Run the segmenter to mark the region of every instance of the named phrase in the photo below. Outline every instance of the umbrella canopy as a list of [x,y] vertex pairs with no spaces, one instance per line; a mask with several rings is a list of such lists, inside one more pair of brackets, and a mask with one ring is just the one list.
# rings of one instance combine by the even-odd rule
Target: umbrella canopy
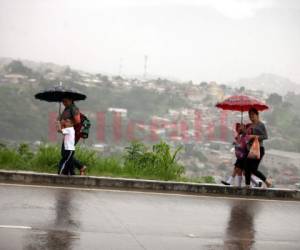
[[41,92],[36,94],[35,97],[37,99],[46,101],[51,102],[60,102],[63,100],[61,99],[67,98],[71,99],[74,101],[85,100],[87,96],[81,93],[76,90],[72,89],[68,89],[60,85],[57,85]]
[[258,111],[262,111],[268,109],[269,107],[264,103],[252,97],[247,96],[243,95],[235,95],[237,96],[232,96],[226,99],[222,102],[217,103],[215,106],[224,110],[238,111],[243,112],[248,111],[252,108],[254,108],[258,110]]
[[243,123],[243,112],[248,111],[252,108],[254,108],[258,110],[258,111],[262,111],[268,109],[269,107],[264,103],[252,97],[247,96],[243,95],[236,95],[228,98],[223,101],[216,104],[216,107],[220,108],[224,110],[239,111],[241,112],[241,123]]

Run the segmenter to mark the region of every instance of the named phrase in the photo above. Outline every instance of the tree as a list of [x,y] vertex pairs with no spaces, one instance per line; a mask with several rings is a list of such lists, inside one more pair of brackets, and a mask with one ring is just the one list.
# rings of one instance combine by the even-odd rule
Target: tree
[[270,95],[267,100],[266,99],[267,104],[275,106],[278,106],[282,104],[282,99],[283,99],[281,95],[280,97],[280,95],[276,93],[274,93],[270,94]]
[[66,66],[65,70],[64,70],[63,74],[67,75],[71,75],[72,74],[72,70],[71,70],[70,66]]
[[204,81],[200,83],[200,86],[205,88],[206,87],[208,86],[208,83]]
[[14,74],[23,74],[28,76],[32,75],[32,70],[29,68],[25,66],[24,66],[22,62],[17,60],[13,60],[13,61],[9,63],[9,64],[5,66],[5,70],[9,73]]
[[240,94],[241,93],[245,92],[245,87],[243,86],[242,85],[239,89]]
[[224,84],[221,84],[220,87],[224,92],[227,88],[228,87]]

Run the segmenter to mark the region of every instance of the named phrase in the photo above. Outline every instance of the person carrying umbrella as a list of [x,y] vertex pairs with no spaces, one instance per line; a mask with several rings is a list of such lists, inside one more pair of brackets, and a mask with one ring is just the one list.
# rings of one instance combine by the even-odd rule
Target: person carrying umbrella
[[[81,123],[80,112],[78,108],[73,101],[70,96],[69,98],[64,98],[63,97],[62,102],[65,108],[62,113],[59,117],[59,121],[62,121],[68,119],[72,120],[73,124],[73,125],[75,128]],[[80,175],[85,175],[85,174],[87,167],[74,157],[73,162],[75,168],[79,169],[80,173]],[[79,130],[75,129],[75,145],[79,142],[80,138],[80,137],[77,132]]]
[[[85,100],[87,96],[75,90],[71,89],[67,89],[60,84],[51,88],[36,94],[35,97],[37,99],[50,102],[59,102],[59,115],[58,120],[64,125],[62,121],[70,119],[75,129],[75,142],[75,146],[77,144],[81,136],[80,135],[81,114],[80,114],[79,110],[74,103],[74,101]],[[74,166],[80,170],[80,175],[84,175],[86,170],[86,166],[82,164],[75,158],[73,160]],[[61,101],[65,108],[61,114]],[[64,145],[63,142],[61,151],[63,155]],[[78,126],[79,130],[77,128]]]
[[[244,165],[245,159],[248,153],[247,150],[248,137],[247,132],[247,128],[252,124],[243,125],[245,124],[236,123],[236,129],[235,127],[236,132],[235,141],[233,142],[236,158],[236,160],[234,164],[234,168],[231,176],[228,177],[226,181],[222,180],[221,183],[225,185],[232,185],[234,181],[235,177],[237,177],[238,183],[238,187],[242,187],[242,182],[244,171]],[[254,186],[258,187],[263,183],[261,182],[257,182],[251,175],[251,181],[254,185]]]
[[[216,104],[216,107],[220,108],[224,110],[239,111],[241,112],[241,124],[243,124],[243,112],[248,111],[251,122],[250,129],[247,130],[248,137],[250,141],[248,145],[248,149],[243,160],[241,165],[245,172],[246,186],[250,187],[251,174],[255,175],[263,181],[269,188],[272,184],[266,178],[258,169],[258,167],[263,156],[265,151],[263,145],[263,140],[268,138],[266,129],[264,124],[260,120],[258,111],[262,111],[268,109],[267,105],[251,97],[243,95],[235,95],[237,96],[232,96],[226,99],[222,102]],[[249,158],[249,151],[256,137],[257,137],[260,144],[260,157],[255,159],[253,158]]]
[[269,138],[268,137],[268,136],[266,128],[263,122],[260,121],[259,114],[258,110],[255,108],[251,108],[248,112],[251,123],[250,127],[248,130],[248,136],[250,140],[249,147],[250,149],[254,141],[257,137],[259,144],[259,153],[260,157],[259,158],[255,158],[249,157],[249,152],[244,165],[245,173],[246,187],[250,187],[250,183],[251,175],[252,174],[256,176],[262,180],[266,185],[267,187],[271,187],[272,186],[271,181],[266,178],[265,175],[258,170],[259,165],[265,153],[265,150],[263,145],[263,141]]

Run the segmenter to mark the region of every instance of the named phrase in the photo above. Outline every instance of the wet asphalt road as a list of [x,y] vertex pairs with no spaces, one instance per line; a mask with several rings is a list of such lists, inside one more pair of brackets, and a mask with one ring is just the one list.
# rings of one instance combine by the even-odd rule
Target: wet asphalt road
[[0,184],[0,250],[62,249],[66,250],[77,249],[87,250],[92,249],[153,249],[157,250],[164,249],[263,249],[300,249],[300,202],[251,200],[209,197],[143,193],[123,191],[69,189],[25,186],[5,185]]

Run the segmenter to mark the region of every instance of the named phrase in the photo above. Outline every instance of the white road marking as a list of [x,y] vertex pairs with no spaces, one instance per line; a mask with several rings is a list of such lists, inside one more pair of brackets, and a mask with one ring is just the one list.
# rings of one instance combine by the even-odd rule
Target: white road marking
[[219,196],[212,195],[206,194],[208,195],[198,194],[200,195],[193,194],[189,194],[167,193],[158,191],[156,192],[147,191],[125,190],[106,189],[105,187],[95,188],[73,187],[54,186],[44,185],[19,184],[5,183],[0,183],[0,186],[7,186],[28,187],[36,188],[57,189],[75,190],[84,191],[89,191],[106,192],[127,193],[132,193],[150,195],[172,196],[187,197],[196,197],[200,198],[217,199],[238,200],[252,201],[271,202],[276,202],[295,203],[299,203],[299,201],[272,199],[254,198],[232,197],[217,195]]
[[10,225],[0,225],[0,228],[13,229],[27,229],[25,230],[29,229],[32,229],[32,227],[28,226],[24,226]]

